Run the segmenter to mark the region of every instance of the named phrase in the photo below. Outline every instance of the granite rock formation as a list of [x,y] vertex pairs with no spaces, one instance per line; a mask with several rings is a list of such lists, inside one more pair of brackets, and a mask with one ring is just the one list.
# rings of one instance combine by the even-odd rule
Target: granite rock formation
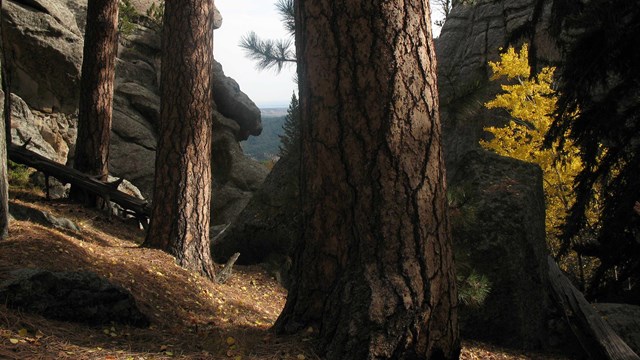
[[[3,22],[7,33],[8,67],[12,82],[12,90],[17,97],[13,103],[14,122],[12,137],[15,143],[21,144],[31,138],[30,148],[58,162],[72,162],[75,143],[79,84],[87,0],[10,0],[3,2]],[[139,24],[132,33],[121,37],[116,68],[112,137],[110,148],[110,170],[112,175],[125,178],[138,187],[146,198],[151,198],[157,137],[156,130],[159,119],[160,36],[153,30]],[[240,89],[237,83],[224,75],[221,64],[215,64],[214,97],[218,110],[212,121],[214,136],[212,159],[213,165],[224,165],[215,171],[212,211],[214,224],[230,222],[242,209],[267,174],[266,169],[260,164],[244,156],[238,142],[251,135],[258,136],[262,129],[259,109]],[[141,9],[146,4],[142,0],[134,3]],[[217,25],[221,25],[221,18],[218,13]]]

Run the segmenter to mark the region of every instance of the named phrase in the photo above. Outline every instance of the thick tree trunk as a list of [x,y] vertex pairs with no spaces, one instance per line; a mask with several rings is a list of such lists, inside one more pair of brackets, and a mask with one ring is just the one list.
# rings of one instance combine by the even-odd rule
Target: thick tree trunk
[[209,245],[210,207],[211,195],[211,123],[213,107],[212,88],[213,40],[213,21],[214,5],[212,0],[171,0],[166,2],[162,44],[161,105],[161,118],[157,151],[153,207],[150,228],[145,242],[146,246],[163,249],[176,257],[181,266],[201,273],[213,279],[214,274]]
[[436,78],[435,50],[432,44],[428,2],[424,0],[356,0],[345,2],[325,0],[298,0],[296,10],[303,148],[303,235],[294,259],[294,279],[285,308],[276,324],[277,332],[295,332],[310,325],[318,330],[327,359],[456,359],[459,351],[455,279],[446,206],[444,164],[442,159]]
[[[87,11],[80,92],[78,127],[78,132],[75,151],[74,168],[79,171],[93,175],[102,176],[104,181],[107,181],[110,137],[112,113],[113,93],[117,47],[118,0],[89,0]],[[86,193],[79,188],[72,186],[70,197],[74,199],[85,202],[91,206],[95,206],[97,200],[95,196]]]

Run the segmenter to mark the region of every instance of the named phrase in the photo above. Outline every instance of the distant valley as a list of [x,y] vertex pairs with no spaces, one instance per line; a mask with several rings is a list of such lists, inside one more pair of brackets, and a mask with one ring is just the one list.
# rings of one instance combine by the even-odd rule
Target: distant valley
[[256,137],[252,136],[247,140],[240,143],[243,149],[245,154],[253,158],[258,161],[265,161],[276,157],[279,151],[280,141],[280,137],[283,133],[283,126],[285,117],[287,112],[287,108],[266,108],[261,110],[263,130],[261,135]]

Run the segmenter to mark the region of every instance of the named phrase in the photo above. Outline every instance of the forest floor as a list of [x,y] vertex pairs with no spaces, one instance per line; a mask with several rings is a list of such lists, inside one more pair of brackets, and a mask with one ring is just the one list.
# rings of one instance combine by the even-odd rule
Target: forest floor
[[[140,310],[150,318],[151,326],[144,329],[121,325],[93,326],[49,320],[43,317],[10,309],[0,303],[0,359],[118,359],[127,360],[158,359],[228,359],[239,360],[262,359],[320,359],[314,350],[314,332],[288,337],[276,336],[269,331],[285,303],[286,291],[260,266],[236,266],[232,277],[224,284],[217,284],[178,267],[172,257],[160,251],[138,247],[145,236],[136,224],[101,212],[65,202],[45,201],[41,193],[13,192],[11,201],[70,219],[80,227],[80,231],[52,229],[32,222],[12,221],[9,238],[0,243],[0,282],[6,279],[11,271],[22,268],[35,268],[56,271],[91,271],[104,277],[128,290],[133,295]],[[504,349],[477,342],[463,342],[462,359],[563,359],[562,357]]]

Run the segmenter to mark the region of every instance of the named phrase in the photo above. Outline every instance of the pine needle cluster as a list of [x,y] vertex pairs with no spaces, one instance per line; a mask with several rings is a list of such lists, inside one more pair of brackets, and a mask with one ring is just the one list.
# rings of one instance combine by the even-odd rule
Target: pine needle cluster
[[283,39],[262,39],[253,31],[247,34],[242,37],[239,46],[245,50],[246,56],[256,62],[256,67],[261,70],[273,69],[277,72],[281,71],[286,64],[296,64],[296,57],[293,39],[295,33],[294,0],[278,0],[275,5],[282,18],[283,25],[289,34],[289,38]]

